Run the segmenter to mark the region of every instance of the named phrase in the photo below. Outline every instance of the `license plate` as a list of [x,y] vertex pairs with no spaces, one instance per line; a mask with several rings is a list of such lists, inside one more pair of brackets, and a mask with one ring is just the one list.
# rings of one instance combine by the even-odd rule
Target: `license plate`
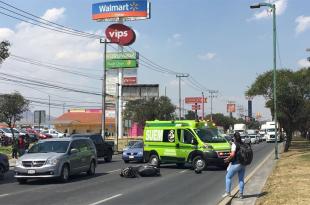
[[135,157],[133,156],[129,156],[129,159],[133,159]]
[[35,174],[35,170],[28,170],[28,174]]

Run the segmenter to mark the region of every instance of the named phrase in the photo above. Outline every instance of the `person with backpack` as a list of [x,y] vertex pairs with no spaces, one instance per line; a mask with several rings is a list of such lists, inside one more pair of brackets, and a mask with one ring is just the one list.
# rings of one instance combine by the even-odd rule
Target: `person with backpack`
[[227,163],[230,163],[227,169],[226,180],[226,191],[223,197],[230,196],[231,196],[231,189],[232,179],[236,173],[238,173],[239,185],[239,198],[243,199],[244,187],[244,178],[245,174],[246,166],[250,164],[253,158],[253,153],[250,145],[248,145],[242,142],[241,137],[239,132],[235,132],[233,138],[233,142],[231,148],[231,153],[229,157],[223,160]]

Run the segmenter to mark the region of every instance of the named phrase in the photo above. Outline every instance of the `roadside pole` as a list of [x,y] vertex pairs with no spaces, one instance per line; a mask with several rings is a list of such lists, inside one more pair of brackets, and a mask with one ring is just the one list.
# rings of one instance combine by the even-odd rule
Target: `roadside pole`
[[100,43],[104,43],[104,61],[103,65],[104,71],[103,69],[102,86],[102,115],[101,130],[101,134],[104,141],[105,139],[105,127],[106,115],[105,111],[106,103],[106,57],[107,43],[108,43],[106,39],[105,38],[103,42],[101,38],[100,40]]

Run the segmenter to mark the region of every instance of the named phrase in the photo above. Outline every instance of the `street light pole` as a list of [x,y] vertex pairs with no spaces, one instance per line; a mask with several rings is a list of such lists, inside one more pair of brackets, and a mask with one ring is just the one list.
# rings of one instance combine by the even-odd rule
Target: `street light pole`
[[181,120],[181,78],[184,77],[189,77],[189,74],[177,74],[176,77],[179,78],[179,120]]
[[260,4],[251,5],[250,8],[252,9],[259,8],[262,6],[266,6],[272,9],[273,13],[273,89],[274,107],[274,113],[275,131],[275,159],[278,159],[278,142],[277,123],[277,104],[276,85],[276,6],[275,4],[265,3],[258,3]]

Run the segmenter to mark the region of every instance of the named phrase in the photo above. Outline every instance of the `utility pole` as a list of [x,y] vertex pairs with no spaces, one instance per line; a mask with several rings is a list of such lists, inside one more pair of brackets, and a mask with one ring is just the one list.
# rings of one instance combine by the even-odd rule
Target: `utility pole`
[[179,120],[181,120],[181,78],[185,77],[189,77],[189,74],[183,74],[185,73],[181,74],[177,74],[176,77],[179,78]]
[[50,114],[51,116],[50,110],[51,112],[50,107],[51,109],[50,104],[50,95],[48,96],[49,98],[49,117],[48,115],[49,122],[48,126],[50,130]]
[[104,68],[102,80],[102,111],[101,134],[103,139],[105,140],[105,126],[106,116],[105,112],[106,102],[106,55],[107,45],[107,41],[105,38],[103,42],[101,38],[100,41],[100,43],[104,43],[104,66],[103,66]]
[[211,113],[210,113],[211,115],[211,121],[213,121],[212,117],[213,118],[212,114],[213,116],[213,98],[216,98],[218,96],[214,95],[219,92],[215,90],[209,90],[209,92],[210,96],[209,96],[211,100]]
[[204,120],[204,102],[205,104],[204,97],[204,92],[202,92],[202,120]]

